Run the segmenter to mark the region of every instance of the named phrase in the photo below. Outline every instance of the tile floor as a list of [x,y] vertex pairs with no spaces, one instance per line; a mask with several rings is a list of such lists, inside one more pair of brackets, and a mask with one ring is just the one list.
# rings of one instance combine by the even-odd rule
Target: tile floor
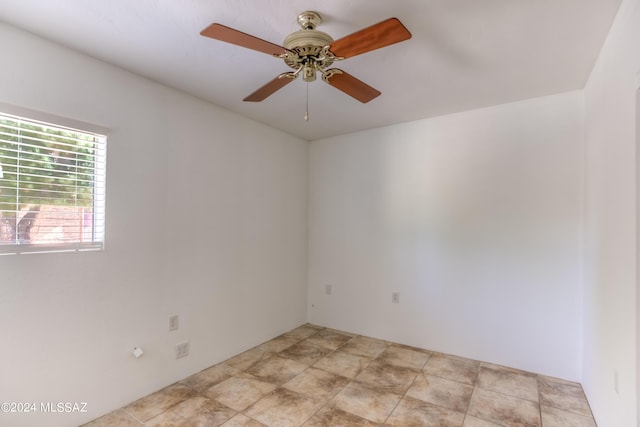
[[503,426],[592,427],[596,426],[582,388],[579,384],[477,361],[423,350],[307,324],[302,326],[134,402],[85,425],[89,427],[168,426],[280,427],[295,426],[318,427],[343,426],[437,426],[490,427]]

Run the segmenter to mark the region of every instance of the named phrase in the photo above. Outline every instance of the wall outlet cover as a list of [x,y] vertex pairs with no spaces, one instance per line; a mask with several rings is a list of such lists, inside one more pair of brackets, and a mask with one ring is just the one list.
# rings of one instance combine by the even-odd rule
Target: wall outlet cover
[[174,315],[169,317],[169,331],[173,331],[178,330],[179,326],[179,317],[178,315]]
[[189,354],[189,342],[185,341],[180,343],[176,344],[175,349],[175,355],[176,359],[182,358],[188,356]]

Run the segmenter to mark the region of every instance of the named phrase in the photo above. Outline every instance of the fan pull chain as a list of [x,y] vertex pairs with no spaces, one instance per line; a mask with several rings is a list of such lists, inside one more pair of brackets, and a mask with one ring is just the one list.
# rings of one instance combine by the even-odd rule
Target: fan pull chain
[[309,84],[307,81],[306,86],[306,110],[304,118],[307,123],[309,120]]

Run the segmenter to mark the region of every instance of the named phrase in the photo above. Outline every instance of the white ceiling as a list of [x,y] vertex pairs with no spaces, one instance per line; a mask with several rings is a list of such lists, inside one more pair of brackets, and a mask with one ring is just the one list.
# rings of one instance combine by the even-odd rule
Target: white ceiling
[[[0,20],[24,29],[108,62],[210,101],[215,104],[309,140],[534,97],[583,88],[621,0],[183,0],[0,0]],[[383,92],[381,96],[366,104],[362,104],[319,80],[308,85],[310,121],[305,123],[306,84],[300,78],[260,103],[244,103],[242,99],[279,74],[290,70],[281,60],[268,55],[200,36],[200,31],[214,21],[281,45],[285,36],[300,29],[295,19],[303,10],[317,10],[325,20],[318,28],[337,39],[390,17],[398,17],[414,36],[410,40],[345,60],[337,66]]]

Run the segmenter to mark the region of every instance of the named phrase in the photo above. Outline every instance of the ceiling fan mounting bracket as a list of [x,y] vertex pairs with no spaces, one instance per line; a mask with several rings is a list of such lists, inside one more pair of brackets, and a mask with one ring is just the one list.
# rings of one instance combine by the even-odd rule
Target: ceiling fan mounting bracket
[[321,15],[317,12],[313,11],[306,11],[299,14],[297,20],[298,24],[300,25],[303,30],[313,30],[318,25],[322,23]]

